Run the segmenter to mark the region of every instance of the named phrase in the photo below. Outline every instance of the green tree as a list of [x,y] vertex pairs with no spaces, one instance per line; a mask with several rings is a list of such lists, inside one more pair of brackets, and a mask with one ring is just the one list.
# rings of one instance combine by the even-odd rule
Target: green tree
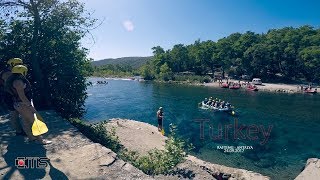
[[172,78],[172,71],[170,67],[169,67],[167,63],[163,64],[160,68],[160,78],[165,81],[171,80]]
[[170,52],[169,54],[170,58],[170,67],[172,67],[173,72],[180,72],[188,70],[189,62],[188,55],[188,51],[186,47],[182,44],[176,44],[178,45],[174,45],[174,46]]
[[313,46],[303,49],[299,54],[299,55],[304,65],[304,74],[306,77],[308,81],[315,82],[319,82],[320,78],[320,47],[318,46]]
[[[76,0],[58,1],[60,0],[31,0],[27,1],[17,0],[5,0],[0,3],[1,8],[11,13],[13,18],[7,21],[7,29],[11,30],[1,43],[1,51],[5,52],[6,58],[21,57],[29,67],[32,76],[30,77],[33,84],[35,101],[39,106],[52,105],[66,117],[80,117],[84,111],[84,103],[86,96],[85,73],[85,69],[88,65],[88,61],[86,57],[87,50],[81,46],[80,41],[93,25],[95,21],[84,9],[84,5]],[[17,47],[10,52],[11,47]],[[11,10],[18,9],[17,13]]]
[[147,62],[146,64],[141,67],[139,71],[140,71],[140,75],[146,80],[153,80],[155,78],[155,74],[152,67],[151,63]]

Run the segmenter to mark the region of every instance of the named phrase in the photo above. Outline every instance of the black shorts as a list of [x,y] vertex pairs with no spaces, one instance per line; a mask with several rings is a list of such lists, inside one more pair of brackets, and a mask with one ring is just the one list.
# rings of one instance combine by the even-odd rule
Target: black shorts
[[162,119],[158,119],[158,125],[162,126]]

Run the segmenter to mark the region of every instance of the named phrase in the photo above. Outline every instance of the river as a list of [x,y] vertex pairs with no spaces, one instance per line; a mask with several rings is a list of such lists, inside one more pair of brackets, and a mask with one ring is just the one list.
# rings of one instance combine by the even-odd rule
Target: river
[[[136,120],[156,125],[156,112],[161,105],[164,109],[164,122],[167,133],[171,122],[177,126],[179,136],[196,146],[192,154],[206,161],[223,165],[255,171],[275,179],[293,179],[298,175],[308,159],[312,157],[320,158],[320,110],[320,96],[307,94],[290,94],[259,92],[250,92],[242,90],[233,90],[198,86],[143,82],[128,80],[108,80],[108,85],[95,84],[87,88],[88,97],[85,104],[87,112],[82,119],[91,122],[96,122],[116,117]],[[209,96],[230,102],[236,109],[236,116],[220,112],[214,112],[198,108],[198,102]],[[221,146],[246,147],[245,152],[225,152],[216,148]],[[201,136],[200,120],[203,122],[203,136]],[[96,78],[88,79],[94,82],[102,79]],[[222,137],[218,135],[222,132]]]

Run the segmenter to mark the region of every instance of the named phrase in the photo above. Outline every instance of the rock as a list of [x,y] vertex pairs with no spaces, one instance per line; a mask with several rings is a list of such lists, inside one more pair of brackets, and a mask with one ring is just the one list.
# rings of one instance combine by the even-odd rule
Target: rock
[[225,173],[227,174],[223,174],[222,177],[224,179],[229,179],[231,176],[231,174]]
[[304,169],[295,179],[296,180],[316,180],[320,178],[320,159],[314,158],[309,158],[307,161],[306,165]]
[[51,119],[46,123],[50,130],[44,137],[49,140],[53,141],[53,145],[43,146],[36,146],[23,142],[24,140],[11,135],[6,135],[12,130],[8,129],[2,128],[8,126],[10,122],[4,116],[0,116],[0,167],[13,167],[14,165],[12,159],[19,157],[29,156],[32,157],[43,157],[45,156],[51,160],[49,166],[43,170],[28,171],[27,175],[24,171],[17,169],[13,173],[6,168],[0,168],[0,179],[6,179],[10,176],[10,179],[52,179],[56,177],[55,179],[152,179],[151,177],[145,174],[140,170],[127,163],[126,164],[121,160],[117,158],[117,154],[111,150],[97,143],[94,143],[87,138],[66,120],[60,117],[53,111],[44,111],[40,113],[44,119]]

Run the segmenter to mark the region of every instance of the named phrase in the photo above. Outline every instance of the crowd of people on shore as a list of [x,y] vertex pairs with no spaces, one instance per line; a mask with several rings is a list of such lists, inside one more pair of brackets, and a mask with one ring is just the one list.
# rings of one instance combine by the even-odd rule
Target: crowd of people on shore
[[312,84],[307,85],[309,86],[305,86],[301,85],[297,87],[299,91],[300,90],[302,92],[308,92],[312,91],[313,92],[317,92],[317,88],[313,88]]
[[[311,83],[308,84],[310,85],[299,85],[295,86],[297,87],[296,91],[294,88],[290,87],[285,87],[281,88],[282,87],[276,86],[279,87],[278,89],[272,87],[272,84],[266,85],[271,87],[269,88],[264,86],[267,86],[265,85],[260,84],[263,90],[268,91],[280,92],[295,93],[293,92],[302,93],[310,93],[314,94],[317,93],[317,87],[315,84]],[[257,88],[259,87],[255,85],[255,83],[248,81],[239,81],[241,80],[234,81],[230,81],[232,80],[228,78],[224,79],[220,78],[222,79],[217,79],[213,82],[217,82],[221,88],[237,89],[244,88],[251,91],[257,91],[261,88]]]

